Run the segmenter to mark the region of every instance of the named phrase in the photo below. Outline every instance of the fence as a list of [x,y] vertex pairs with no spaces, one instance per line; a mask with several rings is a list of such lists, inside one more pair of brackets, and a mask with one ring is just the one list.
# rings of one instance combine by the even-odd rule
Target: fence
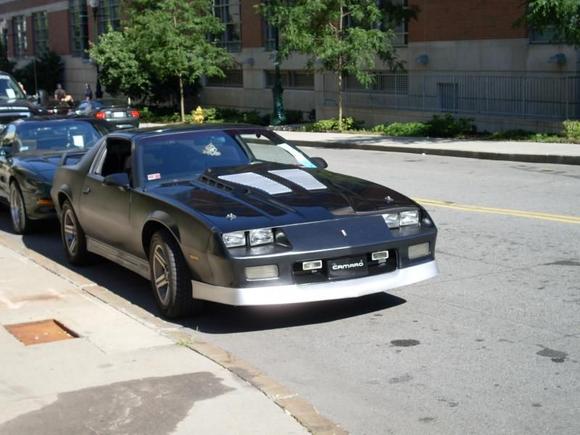
[[[398,74],[378,74],[372,88],[365,89],[353,80],[346,80],[344,102],[346,107],[358,108],[440,112],[469,115],[512,116],[524,118],[538,118],[559,120],[580,117],[580,76],[517,74],[478,74],[470,73],[448,74],[438,74],[409,72]],[[331,80],[325,77],[324,84],[324,105],[331,106],[336,104],[336,91]]]

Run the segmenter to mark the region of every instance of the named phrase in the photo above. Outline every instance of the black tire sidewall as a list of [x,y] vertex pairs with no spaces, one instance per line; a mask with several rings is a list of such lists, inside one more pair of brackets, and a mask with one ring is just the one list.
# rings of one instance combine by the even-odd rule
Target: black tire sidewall
[[[24,197],[18,183],[15,181],[10,184],[9,202],[10,212],[10,217],[13,229],[18,234],[26,234],[30,229],[30,221],[27,214],[25,200],[24,202]],[[21,228],[17,227],[12,216],[12,202],[13,192],[20,197],[21,204],[23,211],[23,218],[21,224]]]
[[[80,265],[85,264],[88,258],[88,253],[86,247],[86,240],[84,232],[79,223],[73,208],[68,200],[63,203],[60,224],[61,239],[62,241],[65,254],[69,262],[76,265]],[[70,253],[66,241],[64,228],[65,222],[65,213],[70,212],[73,219],[77,234],[77,250],[74,255]]]
[[[198,301],[193,301],[191,286],[191,274],[181,252],[179,245],[172,235],[166,231],[158,231],[151,238],[149,253],[150,273],[151,286],[155,299],[160,310],[163,315],[169,318],[174,318],[192,314],[200,305]],[[167,265],[169,288],[168,287],[169,296],[167,304],[164,304],[159,295],[155,285],[154,266],[154,252],[158,245],[164,251],[167,261]]]

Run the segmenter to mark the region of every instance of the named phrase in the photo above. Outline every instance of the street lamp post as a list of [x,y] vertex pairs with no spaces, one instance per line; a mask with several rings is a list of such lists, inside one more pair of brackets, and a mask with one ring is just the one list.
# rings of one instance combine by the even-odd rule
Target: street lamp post
[[279,33],[277,29],[275,31],[275,39],[274,64],[275,68],[273,90],[272,88],[273,96],[273,114],[271,122],[272,125],[280,125],[286,122],[283,99],[283,91],[280,68],[280,64],[281,62],[279,54]]
[[[94,39],[95,43],[97,42],[98,34],[98,14],[99,0],[87,0],[87,5],[91,8],[93,15]],[[100,81],[100,74],[99,67],[98,63],[95,63],[96,71],[96,76],[95,97],[100,100],[103,96],[102,88]]]

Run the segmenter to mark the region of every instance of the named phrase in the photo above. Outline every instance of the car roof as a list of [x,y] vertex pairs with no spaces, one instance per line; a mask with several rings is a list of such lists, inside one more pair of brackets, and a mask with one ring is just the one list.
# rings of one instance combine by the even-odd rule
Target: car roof
[[270,130],[266,127],[257,125],[236,123],[238,124],[177,124],[155,127],[151,127],[135,129],[119,130],[109,134],[109,136],[122,137],[131,140],[139,138],[151,137],[168,135],[176,133],[180,133],[202,131],[220,131],[234,129],[238,130],[242,129],[251,130]]
[[43,122],[52,122],[50,123],[59,122],[67,122],[83,121],[93,123],[100,121],[93,118],[87,117],[76,117],[53,115],[48,115],[44,116],[35,116],[27,118],[22,118],[12,121],[12,124],[19,125],[24,123]]

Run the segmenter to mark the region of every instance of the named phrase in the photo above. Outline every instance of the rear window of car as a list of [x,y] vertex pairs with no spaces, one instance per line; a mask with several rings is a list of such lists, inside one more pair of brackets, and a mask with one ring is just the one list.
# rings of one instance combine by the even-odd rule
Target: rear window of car
[[22,153],[44,151],[84,150],[92,147],[96,142],[106,131],[98,131],[91,123],[79,121],[55,122],[26,122],[18,126],[16,133],[16,144],[17,148],[16,152]]

